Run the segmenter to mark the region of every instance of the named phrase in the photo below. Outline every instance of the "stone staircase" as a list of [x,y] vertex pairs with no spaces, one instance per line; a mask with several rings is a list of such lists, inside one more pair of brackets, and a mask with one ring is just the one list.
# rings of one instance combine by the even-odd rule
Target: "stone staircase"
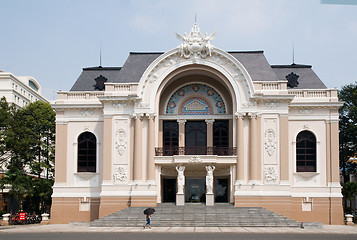
[[[256,207],[235,207],[230,204],[215,204],[215,206],[207,206],[199,204],[187,204],[184,206],[176,206],[175,204],[167,203],[159,204],[155,208],[156,212],[152,215],[151,224],[152,227],[233,227],[300,227],[302,224],[295,221],[262,208]],[[93,227],[142,227],[145,223],[145,216],[143,213],[145,207],[131,207],[96,220],[89,224]]]

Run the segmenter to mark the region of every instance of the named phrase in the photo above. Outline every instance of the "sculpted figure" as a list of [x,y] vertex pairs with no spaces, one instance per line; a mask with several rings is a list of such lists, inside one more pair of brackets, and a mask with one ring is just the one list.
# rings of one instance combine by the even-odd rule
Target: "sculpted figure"
[[185,183],[185,178],[184,174],[185,166],[176,166],[176,169],[178,173],[177,181],[178,187],[178,192],[176,193],[180,194],[183,194],[183,191]]
[[206,167],[207,174],[206,177],[206,190],[207,194],[213,194],[213,172],[215,169],[215,167],[213,166],[209,165],[207,166]]

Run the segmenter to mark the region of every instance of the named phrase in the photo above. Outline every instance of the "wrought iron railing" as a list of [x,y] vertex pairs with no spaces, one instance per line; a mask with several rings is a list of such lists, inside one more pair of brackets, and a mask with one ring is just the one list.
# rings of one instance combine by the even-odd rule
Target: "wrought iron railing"
[[155,148],[155,155],[158,156],[163,156],[184,155],[208,155],[229,156],[235,156],[236,154],[236,148],[234,147],[218,147],[212,146],[214,147],[198,146],[190,146],[184,147],[170,146],[168,147],[161,147]]

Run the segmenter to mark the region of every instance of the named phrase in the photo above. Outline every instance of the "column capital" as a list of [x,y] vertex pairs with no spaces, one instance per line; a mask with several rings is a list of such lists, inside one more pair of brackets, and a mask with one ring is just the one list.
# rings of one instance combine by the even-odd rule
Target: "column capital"
[[180,124],[185,124],[187,120],[185,119],[177,119],[177,122]]
[[242,118],[242,119],[246,116],[246,112],[236,112],[235,115],[236,119]]
[[133,113],[131,116],[131,118],[136,119],[140,119],[141,121],[144,116],[144,113]]
[[155,119],[157,116],[157,114],[155,113],[145,113],[145,116],[149,119]]
[[257,112],[250,112],[248,113],[247,114],[249,118],[249,119],[261,117],[260,116]]
[[216,121],[213,119],[207,119],[205,120],[206,124],[212,124]]

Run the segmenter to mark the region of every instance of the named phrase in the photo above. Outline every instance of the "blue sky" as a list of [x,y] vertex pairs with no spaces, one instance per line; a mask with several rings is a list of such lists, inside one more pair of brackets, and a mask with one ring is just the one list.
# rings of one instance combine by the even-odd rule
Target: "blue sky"
[[[316,73],[329,88],[339,87],[357,81],[357,5],[349,5],[355,0],[341,1],[350,4],[322,4],[320,0],[251,0],[247,1],[233,0],[187,0],[173,1],[165,0],[103,0],[99,1],[89,0],[0,0],[0,70],[22,76],[33,76],[41,83],[43,94],[50,100],[55,98],[55,92],[59,90],[69,90],[80,74],[83,67],[99,66],[100,45],[102,49],[102,66],[122,66],[130,52],[144,52],[167,51],[178,46],[180,42],[176,38],[174,32],[182,33],[189,32],[197,14],[197,22],[202,32],[212,33],[217,31],[216,38],[210,42],[218,48],[225,50],[263,50],[270,64],[291,64],[293,43],[295,47],[295,63],[312,65]],[[326,0],[322,2],[337,2],[333,0]]]

